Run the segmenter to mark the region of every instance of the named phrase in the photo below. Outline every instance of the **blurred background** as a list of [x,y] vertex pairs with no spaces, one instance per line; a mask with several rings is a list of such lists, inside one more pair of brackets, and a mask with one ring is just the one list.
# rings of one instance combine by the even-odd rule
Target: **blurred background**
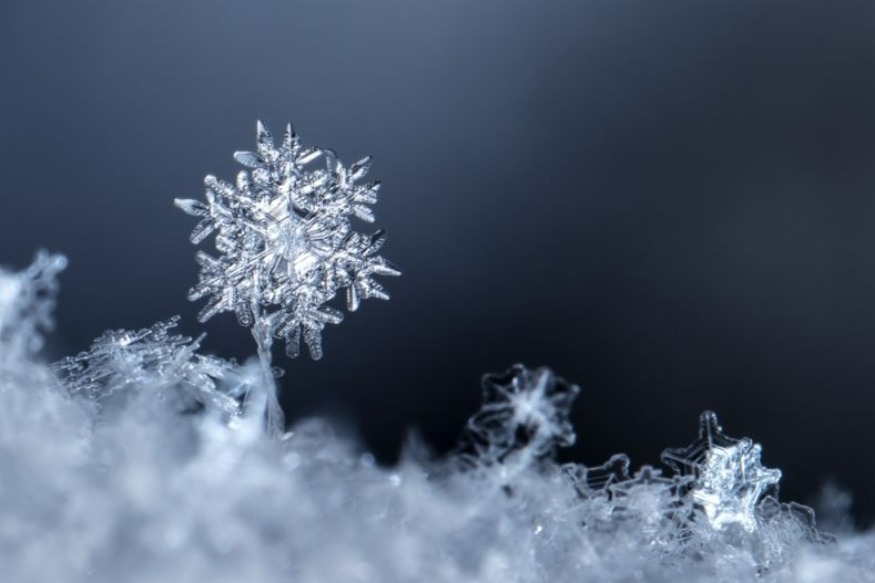
[[286,371],[282,398],[289,420],[325,413],[356,433],[383,463],[393,463],[408,430],[415,429],[439,451],[447,450],[480,400],[479,376],[520,362],[550,367],[583,387],[574,411],[579,443],[563,457],[595,465],[624,450],[636,465],[658,462],[661,449],[692,442],[701,410],[715,409],[728,433],[762,442],[766,465],[783,469],[782,498],[809,502],[828,478],[853,491],[856,516],[865,525],[875,512],[875,257],[875,5],[868,1],[772,3],[744,0],[710,2],[459,0],[337,0],[83,1],[0,2],[0,264],[22,267],[40,246],[69,255],[51,358],[82,350],[106,328],[140,328],[179,312],[186,334],[208,331],[207,350],[241,359],[255,352],[251,337],[227,313],[200,327],[184,296],[198,276],[188,235],[195,221],[172,206],[173,197],[201,198],[205,173],[234,178],[233,151],[254,148],[256,118],[279,132],[291,120],[305,143],[332,147],[347,162],[374,155],[373,177],[384,181],[376,221],[391,237],[383,253],[404,270],[403,278],[384,280],[394,299],[370,302],[326,333],[324,361],[276,359]]

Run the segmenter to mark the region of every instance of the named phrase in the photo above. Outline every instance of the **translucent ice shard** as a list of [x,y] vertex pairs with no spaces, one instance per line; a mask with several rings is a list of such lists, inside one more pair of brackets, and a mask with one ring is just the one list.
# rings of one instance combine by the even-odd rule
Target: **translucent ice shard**
[[662,455],[663,461],[680,472],[694,477],[691,493],[693,500],[702,510],[710,525],[716,529],[722,529],[731,524],[737,524],[747,531],[754,531],[757,526],[757,506],[769,489],[777,485],[781,477],[781,470],[764,468],[760,462],[761,446],[747,438],[737,439],[725,436],[714,413],[709,411],[702,414],[698,439],[686,448],[666,449]]
[[[288,356],[297,356],[302,336],[314,360],[322,356],[321,335],[326,324],[338,324],[344,313],[326,304],[344,289],[348,309],[354,312],[365,298],[389,299],[387,293],[374,276],[398,276],[400,272],[377,253],[386,238],[382,230],[368,236],[353,230],[352,217],[371,223],[375,219],[369,205],[376,204],[379,182],[362,182],[370,167],[370,157],[346,167],[330,150],[303,147],[289,125],[279,146],[265,126],[258,122],[256,152],[236,152],[234,158],[248,169],[240,172],[234,184],[206,176],[206,202],[177,199],[174,204],[186,213],[201,218],[190,238],[195,245],[214,234],[217,257],[200,251],[196,258],[201,267],[200,280],[189,293],[189,300],[208,299],[198,318],[203,322],[220,312],[233,311],[244,327],[259,323],[264,331],[255,332],[261,351],[266,350],[263,334],[285,338]],[[323,167],[313,165],[320,157],[325,162]]]

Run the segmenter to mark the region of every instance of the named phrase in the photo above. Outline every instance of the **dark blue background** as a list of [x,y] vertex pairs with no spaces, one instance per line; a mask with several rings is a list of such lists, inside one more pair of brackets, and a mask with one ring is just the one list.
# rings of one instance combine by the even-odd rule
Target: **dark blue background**
[[[385,182],[376,222],[391,235],[384,253],[405,270],[403,279],[386,281],[394,300],[370,303],[326,334],[324,361],[279,361],[287,370],[283,399],[290,418],[324,411],[346,420],[384,460],[392,461],[407,428],[418,427],[429,442],[446,449],[479,401],[479,376],[517,362],[549,365],[584,388],[574,413],[580,441],[570,456],[592,464],[625,450],[636,464],[655,463],[662,448],[690,442],[700,410],[714,408],[732,435],[748,435],[763,443],[765,463],[782,468],[784,497],[805,500],[829,476],[854,489],[860,517],[875,515],[875,461],[869,452],[875,438],[875,5],[868,1],[767,3],[740,0],[707,2],[462,0],[332,1],[37,0],[0,3],[0,263],[22,266],[39,246],[68,253],[54,354],[79,351],[106,328],[141,327],[180,312],[188,334],[201,330],[184,298],[198,271],[187,238],[194,221],[171,206],[173,197],[201,197],[204,174],[234,177],[233,150],[252,148],[257,117],[276,129],[292,120],[306,143],[333,147],[346,162],[374,154],[374,175]],[[226,314],[208,325],[208,350],[241,357],[254,352],[249,335]]]

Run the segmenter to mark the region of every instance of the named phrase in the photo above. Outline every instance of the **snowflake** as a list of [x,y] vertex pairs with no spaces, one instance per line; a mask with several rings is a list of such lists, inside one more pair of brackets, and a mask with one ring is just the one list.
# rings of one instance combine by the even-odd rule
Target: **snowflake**
[[20,272],[11,272],[0,269],[0,357],[37,352],[42,348],[44,340],[41,332],[51,330],[53,326],[52,314],[58,289],[57,274],[66,267],[66,258],[62,255],[54,255],[41,250],[28,268]]
[[694,501],[703,511],[709,524],[716,529],[722,529],[731,524],[737,524],[749,532],[755,530],[757,525],[757,506],[769,489],[778,484],[781,477],[780,470],[764,468],[760,462],[761,446],[746,438],[739,439],[731,438],[723,434],[715,413],[708,411],[701,415],[699,438],[686,448],[668,449],[662,455],[663,461],[677,470],[694,477],[691,493]]
[[485,375],[482,382],[483,390],[483,404],[479,412],[470,419],[457,451],[464,464],[480,467],[504,463],[507,458],[523,452],[532,459],[549,457],[557,447],[571,446],[575,441],[574,429],[568,418],[572,402],[579,393],[579,387],[558,378],[547,368],[530,370],[518,364],[502,375]]
[[160,394],[167,388],[178,388],[179,392],[171,391],[170,395],[181,410],[205,407],[221,411],[227,415],[236,416],[240,410],[240,398],[245,392],[245,387],[234,381],[237,366],[232,362],[214,357],[197,354],[202,337],[195,340],[181,335],[172,335],[167,332],[178,324],[178,316],[137,331],[116,330],[107,332],[94,341],[90,350],[61,360],[55,367],[70,392],[98,402],[104,401],[120,391],[133,390],[146,386],[157,387]]
[[570,481],[577,493],[582,497],[589,497],[603,494],[612,495],[612,486],[630,480],[629,470],[630,460],[625,454],[616,454],[605,463],[599,466],[587,467],[581,464],[571,463],[562,466],[562,472]]
[[[191,301],[210,298],[198,317],[202,323],[222,311],[234,311],[241,325],[260,327],[267,334],[285,339],[287,355],[297,356],[302,335],[314,360],[322,357],[321,336],[325,325],[341,322],[344,313],[326,304],[345,289],[347,308],[355,312],[363,299],[390,297],[374,276],[397,276],[401,273],[378,253],[386,238],[382,230],[368,236],[352,230],[352,216],[369,223],[375,219],[369,205],[376,204],[379,182],[360,183],[370,168],[370,157],[345,167],[330,149],[303,148],[289,125],[282,141],[278,146],[262,122],[258,122],[256,152],[235,152],[234,159],[249,169],[239,172],[235,185],[207,175],[206,180],[206,202],[176,199],[175,204],[188,214],[202,218],[190,237],[196,245],[214,233],[218,258],[200,251],[196,258],[201,267],[199,283],[188,293]],[[320,157],[325,160],[325,168],[312,167]]]

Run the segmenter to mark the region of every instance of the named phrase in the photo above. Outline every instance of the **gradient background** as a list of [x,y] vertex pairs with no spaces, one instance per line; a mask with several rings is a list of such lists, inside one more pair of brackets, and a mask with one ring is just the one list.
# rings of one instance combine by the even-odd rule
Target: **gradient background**
[[762,441],[765,464],[783,469],[783,498],[807,501],[828,477],[853,490],[859,518],[875,515],[875,247],[875,3],[853,2],[500,1],[182,1],[43,0],[0,4],[0,264],[23,266],[39,246],[69,254],[52,357],[84,349],[104,328],[137,328],[181,312],[186,333],[208,330],[207,349],[238,358],[255,352],[249,336],[226,314],[201,328],[184,296],[198,273],[187,237],[195,222],[172,206],[173,197],[201,197],[204,174],[234,178],[233,150],[254,148],[255,119],[261,118],[278,133],[287,120],[294,122],[305,143],[333,147],[346,162],[374,154],[374,176],[385,182],[376,222],[391,235],[384,254],[404,269],[404,277],[386,282],[394,300],[367,303],[340,326],[326,330],[324,361],[286,361],[283,400],[289,419],[324,412],[345,421],[385,462],[392,462],[408,428],[415,427],[438,449],[446,449],[480,401],[479,376],[519,362],[549,366],[584,388],[573,414],[580,441],[565,458],[598,464],[616,451],[628,451],[635,465],[657,462],[661,449],[691,442],[701,410],[715,408],[729,434]]

